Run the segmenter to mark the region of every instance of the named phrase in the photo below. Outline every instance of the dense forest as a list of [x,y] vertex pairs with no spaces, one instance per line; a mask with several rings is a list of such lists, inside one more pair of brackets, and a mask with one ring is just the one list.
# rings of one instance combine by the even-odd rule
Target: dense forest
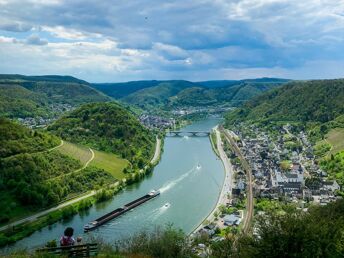
[[137,118],[122,107],[115,103],[93,103],[84,105],[63,117],[50,126],[47,130],[68,141],[88,146],[100,150],[117,154],[124,158],[129,160],[133,165],[142,168],[151,158],[154,152],[155,142],[155,137],[153,133],[141,125]]
[[244,101],[260,93],[288,82],[286,79],[263,78],[261,79],[243,80],[239,81],[231,80],[196,82],[192,82],[180,80],[162,81],[136,81],[124,83],[102,84],[92,84],[92,86],[108,95],[127,103],[136,106],[145,110],[150,110],[155,108],[166,109],[194,106],[224,105],[231,106],[240,104]]
[[51,148],[59,144],[60,140],[55,136],[46,134],[42,132],[30,130],[20,125],[9,120],[4,118],[0,118],[0,158],[5,158],[13,155],[25,153],[30,153],[43,151],[47,149]]
[[340,79],[336,80],[325,80],[303,81],[290,82],[282,87],[272,90],[250,100],[241,107],[227,115],[227,123],[233,123],[246,120],[257,121],[280,121],[325,123],[333,120],[344,113],[344,80]]
[[38,117],[36,116],[49,117],[56,113],[56,108],[55,104],[67,104],[71,106],[77,106],[84,103],[94,102],[109,101],[110,97],[104,95],[93,88],[86,82],[69,76],[34,76],[12,75],[0,75],[0,115],[13,118]]
[[55,136],[43,132],[33,131],[9,120],[2,118],[0,120],[0,206],[3,207],[0,217],[0,223],[6,222],[11,218],[25,214],[29,211],[51,206],[56,204],[71,194],[78,193],[94,188],[98,185],[116,181],[111,175],[102,170],[92,167],[86,169],[78,172],[73,172],[81,167],[80,162],[68,156],[62,154],[56,150],[51,149],[60,143],[60,139]]
[[162,82],[157,85],[153,87],[145,88],[135,92],[121,99],[123,101],[129,104],[137,106],[145,110],[148,110],[152,108],[156,108],[166,106],[169,102],[169,98],[173,97],[183,90],[194,86],[194,84],[190,82],[186,81],[168,81],[166,82]]
[[174,97],[170,99],[169,105],[173,107],[194,106],[201,106],[208,107],[214,105],[218,105],[237,106],[249,99],[255,96],[260,94],[265,91],[272,89],[280,85],[280,83],[249,83],[243,82],[243,83],[222,87],[210,88],[194,87],[186,89],[180,92]]

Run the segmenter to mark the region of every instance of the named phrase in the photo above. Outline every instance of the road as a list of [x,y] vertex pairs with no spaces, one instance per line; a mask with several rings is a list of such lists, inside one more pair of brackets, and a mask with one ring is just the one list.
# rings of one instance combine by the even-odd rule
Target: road
[[94,195],[97,192],[95,191],[91,191],[91,192],[87,194],[71,200],[60,204],[60,205],[57,206],[40,212],[33,215],[20,220],[18,220],[14,222],[4,226],[0,227],[0,231],[2,231],[8,228],[27,222],[33,221],[49,213],[57,210],[72,204],[77,202]]
[[221,205],[226,205],[226,204],[229,200],[228,195],[231,195],[233,169],[229,160],[223,148],[220,133],[217,127],[215,128],[216,136],[216,142],[217,148],[219,152],[220,158],[224,166],[225,174],[225,179],[224,179],[220,195],[219,194],[218,200],[214,208],[210,213],[202,222],[193,232],[195,233],[196,232],[203,227],[203,222],[207,220],[208,221],[214,221],[215,217],[214,215],[215,213]]
[[160,156],[161,148],[161,138],[160,140],[157,136],[156,141],[156,146],[154,155],[151,161],[150,162],[151,164],[155,164],[158,160]]
[[[30,216],[16,221],[1,227],[0,226],[0,231],[2,231],[10,227],[11,227],[27,222],[33,221],[45,215],[49,214],[49,213],[57,210],[85,199],[95,195],[98,192],[94,190],[86,194],[60,204],[59,205],[46,210],[42,211]],[[157,138],[156,148],[155,150],[155,154],[151,162],[152,163],[156,162],[160,154],[160,150],[161,140]],[[91,159],[84,165],[86,166],[92,161],[94,157],[94,153],[92,149],[89,150],[93,153]],[[119,183],[117,182],[110,186],[115,186]]]
[[239,159],[240,159],[242,165],[246,173],[248,181],[247,197],[246,214],[243,224],[243,232],[246,233],[250,230],[251,223],[253,218],[254,203],[253,202],[253,187],[252,172],[251,168],[238,147],[232,136],[228,131],[221,128],[221,130],[220,131],[224,133],[225,137],[229,143],[230,143]]

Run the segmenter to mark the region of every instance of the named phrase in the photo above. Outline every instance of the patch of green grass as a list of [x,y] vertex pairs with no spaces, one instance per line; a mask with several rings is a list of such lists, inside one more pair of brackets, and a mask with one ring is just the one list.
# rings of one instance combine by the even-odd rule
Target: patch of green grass
[[85,165],[87,161],[91,158],[92,154],[90,150],[86,147],[79,145],[74,144],[69,142],[64,141],[64,143],[61,147],[57,148],[61,153],[69,156],[80,161],[83,165]]
[[330,130],[330,132],[326,135],[326,139],[332,146],[332,150],[331,148],[330,154],[335,154],[339,152],[340,151],[344,150],[344,128],[337,128]]
[[124,178],[125,174],[123,173],[123,169],[128,166],[129,162],[126,160],[119,158],[117,155],[94,150],[95,156],[90,165],[103,169],[108,172],[117,179],[121,179]]

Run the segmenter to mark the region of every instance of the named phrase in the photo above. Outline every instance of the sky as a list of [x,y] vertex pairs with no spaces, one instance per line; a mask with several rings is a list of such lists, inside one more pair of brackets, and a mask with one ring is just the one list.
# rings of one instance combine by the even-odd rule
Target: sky
[[35,75],[53,74],[62,75],[71,75],[92,82],[112,82],[157,79],[183,79],[192,81],[275,77],[297,79],[344,78],[344,0],[103,0],[0,0],[0,73]]

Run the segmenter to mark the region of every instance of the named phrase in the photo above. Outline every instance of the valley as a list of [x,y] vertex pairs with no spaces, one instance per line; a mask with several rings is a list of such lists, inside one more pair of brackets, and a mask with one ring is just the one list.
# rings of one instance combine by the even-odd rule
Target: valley
[[[334,205],[343,195],[343,107],[341,101],[344,90],[343,80],[316,81],[301,82],[267,78],[237,81],[212,81],[196,83],[185,81],[143,81],[118,84],[92,84],[69,77],[54,77],[49,77],[15,78],[33,93],[25,93],[43,101],[30,113],[24,114],[3,111],[0,125],[2,146],[0,163],[2,182],[0,205],[11,204],[11,209],[6,209],[1,218],[0,244],[5,252],[21,248],[34,249],[45,244],[48,240],[56,243],[59,233],[67,226],[74,226],[76,234],[87,240],[93,238],[105,238],[110,242],[119,241],[148,228],[152,229],[171,222],[204,247],[196,246],[194,251],[201,256],[214,244],[233,238],[240,239],[241,234],[250,235],[258,227],[261,217],[297,211],[308,212],[319,206]],[[89,233],[83,233],[83,225],[102,215],[148,192],[153,189],[160,190],[160,196]],[[51,87],[66,81],[72,95],[61,89],[67,95],[50,99],[46,104],[44,95],[51,91]],[[41,121],[39,110],[51,114],[46,109],[53,99],[56,105],[71,105]],[[171,131],[206,131],[204,135],[191,135],[167,134]],[[84,85],[88,91],[81,102],[74,102],[67,97],[78,98],[85,93]],[[12,91],[12,86],[3,84],[7,94]],[[13,83],[13,78],[9,77],[3,83]],[[334,94],[326,94],[331,86]],[[314,109],[314,102],[321,107]],[[15,93],[10,97],[17,99]],[[37,117],[41,124],[35,123]],[[129,87],[122,91],[121,87]]]

